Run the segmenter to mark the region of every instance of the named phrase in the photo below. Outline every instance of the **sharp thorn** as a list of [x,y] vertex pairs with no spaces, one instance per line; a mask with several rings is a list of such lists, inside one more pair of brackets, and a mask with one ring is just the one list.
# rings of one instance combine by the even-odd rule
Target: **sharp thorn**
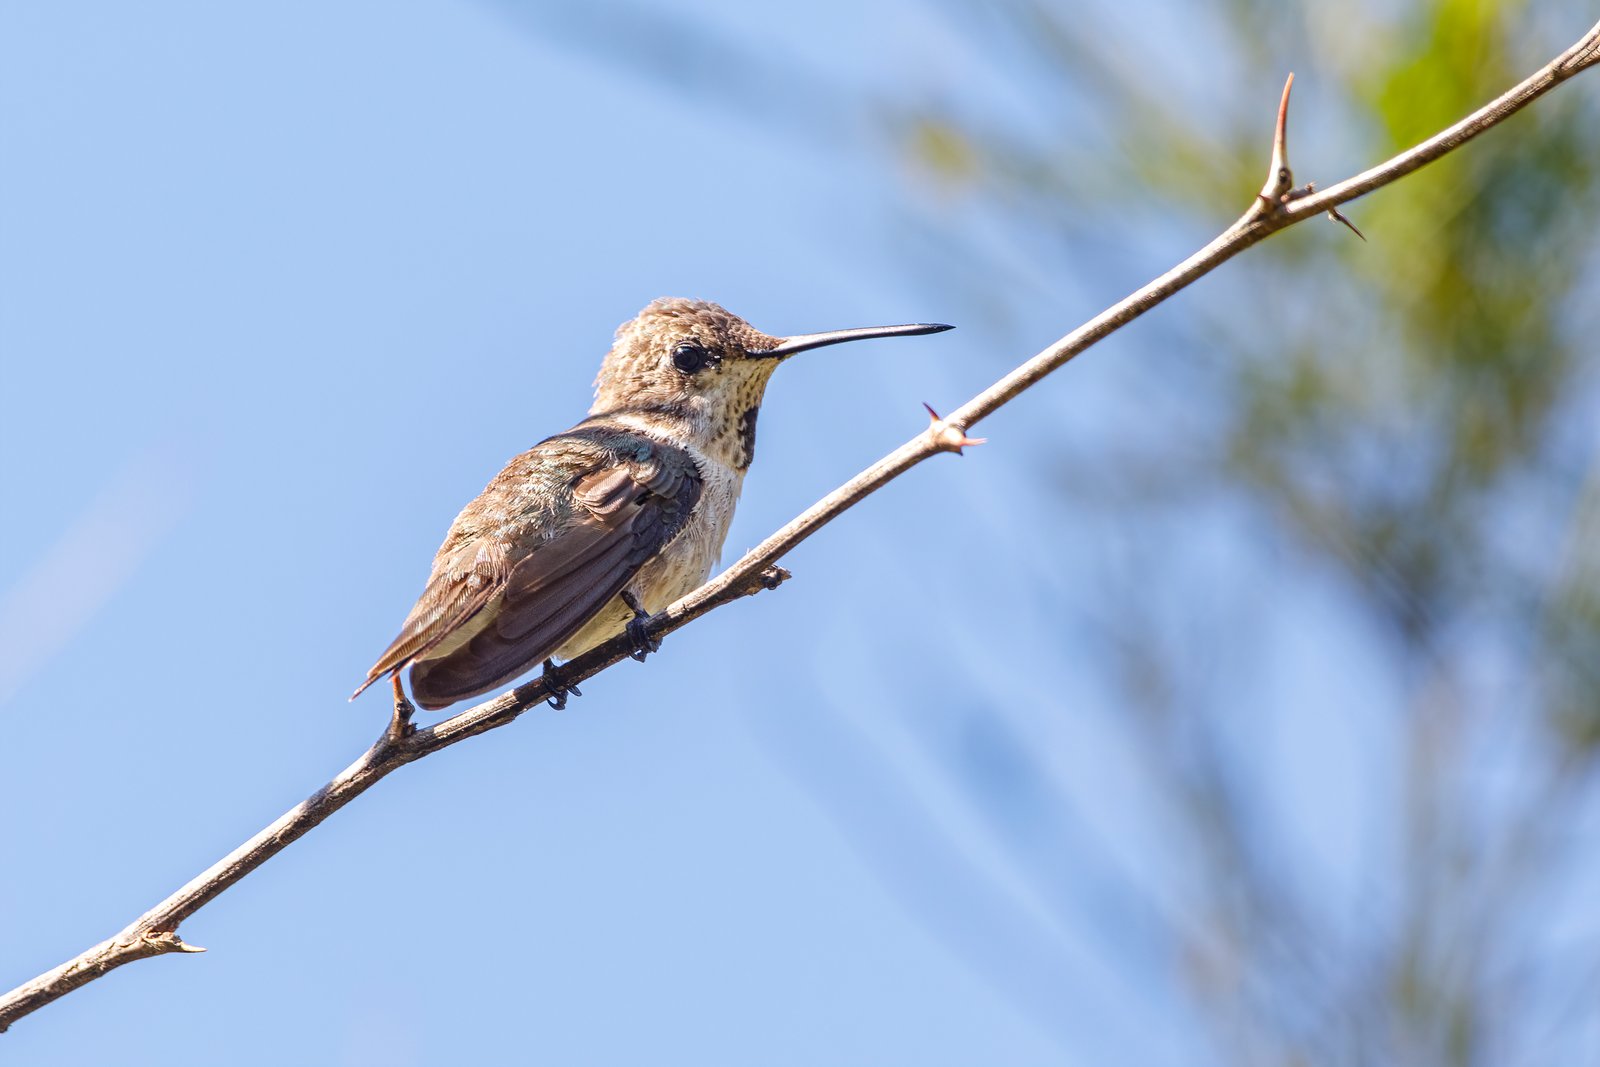
[[1285,83],[1279,106],[1273,139],[1268,178],[1259,195],[1268,211],[1275,212],[1282,210],[1282,202],[1295,187],[1287,150],[1287,118],[1290,95],[1294,77],[1291,72]]
[[1330,207],[1327,213],[1329,218],[1341,223],[1348,228],[1359,238],[1365,243],[1367,240],[1362,232],[1346,217],[1335,208]]
[[939,416],[932,406],[923,401],[923,406],[928,412],[930,419],[929,431],[936,445],[943,450],[952,451],[958,455],[963,455],[962,448],[987,443],[987,438],[973,438],[966,435],[965,428],[948,422]]
[[1290,97],[1295,75],[1291,71],[1287,77],[1281,96],[1274,137],[1274,150],[1283,163],[1287,164],[1287,116]]

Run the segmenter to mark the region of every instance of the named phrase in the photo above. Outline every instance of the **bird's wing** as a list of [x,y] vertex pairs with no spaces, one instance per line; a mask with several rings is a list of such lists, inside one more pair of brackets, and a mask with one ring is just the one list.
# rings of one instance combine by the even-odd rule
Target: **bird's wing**
[[[692,459],[683,451],[657,444],[647,458],[610,461],[571,483],[571,516],[552,528],[532,531],[486,569],[436,575],[395,644],[374,669],[377,675],[413,664],[411,679],[414,700],[426,709],[439,708],[495,688],[547,658],[623,590],[638,569],[682,529],[700,493],[700,474]],[[470,621],[469,638],[439,657],[420,658]],[[455,551],[468,552],[471,541]],[[489,617],[472,620],[481,611]]]
[[510,571],[504,545],[490,538],[477,538],[441,552],[435,561],[428,585],[409,613],[398,635],[370,670],[365,680],[352,696],[352,700],[385,674],[401,670],[411,661],[437,645],[479,612],[503,586]]

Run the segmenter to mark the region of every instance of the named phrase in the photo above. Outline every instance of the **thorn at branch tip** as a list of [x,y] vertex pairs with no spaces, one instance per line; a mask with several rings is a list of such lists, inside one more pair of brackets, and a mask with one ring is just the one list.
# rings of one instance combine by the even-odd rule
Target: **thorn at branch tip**
[[965,428],[956,423],[946,421],[939,416],[932,406],[924,402],[923,406],[928,413],[930,420],[929,433],[935,445],[941,450],[953,452],[963,456],[963,447],[980,445],[987,442],[987,438],[973,438],[966,435]]

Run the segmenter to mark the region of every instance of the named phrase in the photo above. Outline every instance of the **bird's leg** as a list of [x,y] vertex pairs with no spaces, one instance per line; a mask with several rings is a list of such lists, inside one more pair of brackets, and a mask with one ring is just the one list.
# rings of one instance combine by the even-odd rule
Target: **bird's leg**
[[417,727],[411,722],[416,709],[406,695],[402,684],[399,671],[391,673],[394,703],[391,720],[385,735],[391,741],[401,741],[415,733]]
[[553,710],[560,711],[565,708],[568,695],[581,696],[581,692],[575,684],[563,684],[560,677],[560,671],[553,659],[547,658],[543,665],[543,675],[547,680],[549,695],[546,702]]
[[661,646],[660,639],[652,637],[645,631],[644,624],[652,616],[643,607],[631,591],[624,590],[620,596],[629,609],[633,611],[634,617],[627,625],[627,632],[634,644],[634,651],[630,654],[633,659],[643,662],[650,653],[658,651]]

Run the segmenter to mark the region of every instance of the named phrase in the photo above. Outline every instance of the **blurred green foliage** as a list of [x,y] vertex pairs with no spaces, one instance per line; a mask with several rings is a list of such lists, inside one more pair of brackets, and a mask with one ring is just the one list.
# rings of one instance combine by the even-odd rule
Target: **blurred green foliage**
[[[1241,690],[1219,697],[1178,677],[1152,693],[1150,678],[1173,673],[1145,620],[1126,621],[1122,688],[1156,779],[1168,788],[1182,837],[1200,844],[1191,870],[1201,891],[1181,970],[1228,1062],[1458,1064],[1540,1062],[1545,1043],[1574,1059],[1562,1035],[1583,1033],[1600,955],[1593,945],[1558,963],[1528,933],[1541,903],[1594,881],[1565,852],[1592,809],[1600,726],[1600,466],[1594,429],[1600,370],[1600,110],[1594,85],[1548,99],[1476,143],[1349,208],[1373,242],[1277,239],[1234,272],[1229,299],[1182,305],[1191,342],[1158,373],[1195,384],[1224,414],[1149,435],[1136,446],[1151,466],[1182,455],[1182,493],[1169,481],[1105,498],[1127,520],[1136,509],[1193,508],[1196,495],[1238,498],[1342,580],[1393,662],[1401,725],[1372,764],[1398,774],[1390,817],[1404,836],[1394,898],[1372,900],[1373,940],[1351,952],[1282,867],[1294,861],[1264,841],[1226,744]],[[1224,1],[1185,14],[1233,49],[1231,82],[1254,89],[1224,106],[1161,90],[1159,67],[1118,53],[1106,9],[1008,0],[950,7],[950,16],[1026,65],[1041,101],[1090,90],[1113,133],[1062,143],[998,133],[942,107],[898,111],[889,134],[941,195],[959,195],[1004,219],[1019,247],[1036,256],[1045,230],[1078,255],[1097,221],[1150,218],[1180,233],[1219,229],[1218,205],[1242,207],[1260,182],[1270,112],[1266,87],[1291,53],[1316,63],[1291,112],[1290,151],[1302,182],[1312,171],[1331,109],[1349,129],[1366,130],[1354,159],[1374,163],[1446,127],[1543,64],[1592,20],[1572,3],[1534,18],[1527,3],[1427,0],[1386,10],[1340,8],[1344,47],[1322,47],[1327,12]],[[1518,782],[1508,801],[1489,801],[1482,782],[1497,774]],[[1146,571],[1111,600],[1136,604],[1151,586]],[[1510,685],[1484,685],[1485,663],[1499,668]]]

